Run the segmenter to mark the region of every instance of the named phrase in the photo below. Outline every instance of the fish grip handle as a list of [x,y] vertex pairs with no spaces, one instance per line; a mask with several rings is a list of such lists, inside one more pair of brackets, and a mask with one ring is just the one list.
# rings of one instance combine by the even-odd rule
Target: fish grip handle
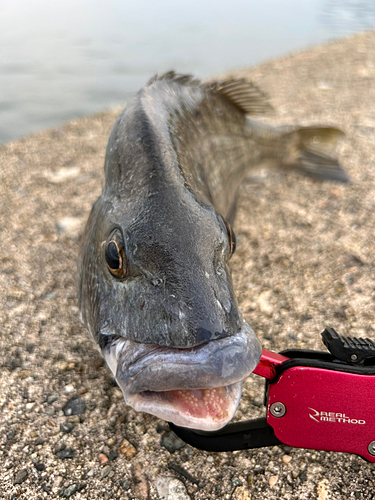
[[333,328],[326,328],[321,334],[323,342],[332,355],[339,360],[352,365],[365,364],[368,366],[375,366],[375,343],[372,339],[364,338],[346,337],[338,334]]
[[228,424],[223,428],[217,431],[201,431],[180,427],[170,422],[169,425],[172,431],[185,442],[201,450],[218,452],[242,450],[282,444],[282,442],[275,436],[273,428],[268,424],[265,417]]

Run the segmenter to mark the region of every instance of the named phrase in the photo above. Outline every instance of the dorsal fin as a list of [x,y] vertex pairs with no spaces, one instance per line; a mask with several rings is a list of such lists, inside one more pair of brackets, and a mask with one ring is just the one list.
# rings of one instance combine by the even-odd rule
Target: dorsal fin
[[173,82],[182,85],[189,85],[195,87],[200,86],[215,94],[223,96],[238,108],[245,114],[253,115],[271,113],[273,109],[268,100],[268,96],[264,93],[254,84],[242,78],[229,78],[221,80],[207,82],[202,82],[190,75],[176,73],[175,71],[170,71],[160,75],[154,75],[149,81],[147,85],[150,86],[155,82],[161,80]]
[[192,85],[197,86],[201,85],[201,81],[195,78],[189,74],[179,74],[172,70],[160,75],[156,74],[148,81],[147,86],[149,86],[154,82],[162,80],[166,80],[184,85]]
[[244,113],[249,115],[271,113],[273,109],[268,100],[268,97],[254,84],[242,78],[227,78],[227,79],[211,82],[209,86],[212,92],[218,93],[224,96],[240,109]]

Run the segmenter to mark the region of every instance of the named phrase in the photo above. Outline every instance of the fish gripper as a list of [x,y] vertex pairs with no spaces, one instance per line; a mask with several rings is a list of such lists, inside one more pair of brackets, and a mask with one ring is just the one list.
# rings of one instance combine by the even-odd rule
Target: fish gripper
[[322,333],[322,339],[325,345],[332,355],[339,360],[349,364],[360,364],[365,362],[366,365],[371,366],[375,365],[375,343],[373,340],[366,338],[347,337],[339,335],[333,328],[326,328]]

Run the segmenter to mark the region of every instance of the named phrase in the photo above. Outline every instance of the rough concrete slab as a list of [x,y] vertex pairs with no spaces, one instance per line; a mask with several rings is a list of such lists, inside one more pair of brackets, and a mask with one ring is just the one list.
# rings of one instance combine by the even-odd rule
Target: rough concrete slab
[[[127,408],[100,357],[79,322],[76,301],[76,260],[79,237],[91,206],[100,192],[106,143],[117,109],[9,144],[0,149],[0,410],[0,497],[10,499],[157,499],[157,478],[174,477],[183,482],[191,499],[373,499],[375,468],[358,457],[345,454],[292,449],[283,446],[232,453],[205,453],[186,446],[172,454],[158,444],[166,429],[160,420]],[[240,72],[267,91],[277,112],[272,123],[329,124],[341,127],[348,135],[338,154],[352,178],[351,185],[322,184],[296,176],[259,178],[243,187],[237,222],[238,250],[233,260],[233,275],[242,311],[268,349],[279,350],[290,347],[323,349],[318,335],[325,326],[334,326],[340,333],[374,337],[375,289],[375,31]],[[252,376],[245,384],[237,418],[261,415],[262,385]],[[169,462],[184,468],[197,481],[193,482],[178,474]]]

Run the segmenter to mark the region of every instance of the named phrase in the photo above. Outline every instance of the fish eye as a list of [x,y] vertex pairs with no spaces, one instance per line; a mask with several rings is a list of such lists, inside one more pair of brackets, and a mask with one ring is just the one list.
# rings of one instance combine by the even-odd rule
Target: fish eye
[[108,268],[112,275],[119,279],[123,278],[128,274],[128,269],[127,260],[125,254],[125,250],[122,236],[120,230],[115,230],[110,236],[108,240],[105,245],[105,256],[106,264]]
[[234,232],[232,228],[228,222],[226,220],[225,223],[227,230],[229,242],[229,247],[230,251],[229,255],[228,260],[231,258],[234,253],[236,249],[236,237]]

